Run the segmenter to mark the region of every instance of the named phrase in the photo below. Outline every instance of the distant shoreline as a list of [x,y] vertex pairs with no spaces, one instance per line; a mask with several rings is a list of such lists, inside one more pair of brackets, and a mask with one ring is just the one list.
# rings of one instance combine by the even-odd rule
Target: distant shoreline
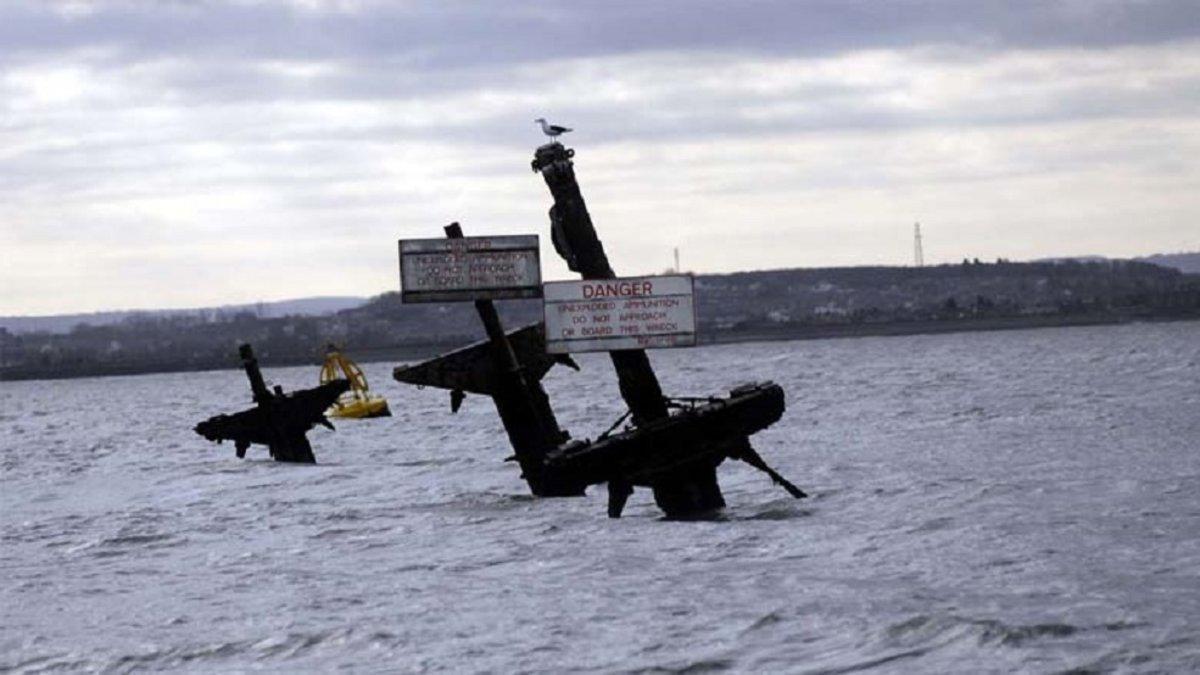
[[883,337],[968,332],[982,332],[1080,326],[1116,325],[1135,323],[1153,323],[1200,320],[1200,316],[1166,316],[1144,317],[1078,315],[1052,315],[1048,316],[978,317],[955,319],[909,321],[869,322],[849,324],[812,325],[794,326],[782,324],[778,327],[761,327],[723,332],[701,337],[700,344],[725,344],[747,342],[828,339],[858,337]]
[[[702,333],[697,337],[700,346],[761,342],[816,340],[861,337],[885,337],[970,332],[984,332],[1044,328],[1200,321],[1200,316],[1051,315],[1045,316],[989,317],[911,321],[869,322],[817,325],[810,324],[800,325],[784,323]],[[231,353],[229,365],[175,366],[156,364],[116,364],[84,369],[52,369],[23,366],[0,369],[0,381],[58,380],[174,373],[234,370],[239,367]],[[425,343],[405,344],[390,347],[350,350],[356,361],[363,363],[419,361],[466,345],[461,341],[433,341]],[[260,359],[264,367],[320,366],[320,361],[312,356],[290,356],[274,357],[264,354]]]

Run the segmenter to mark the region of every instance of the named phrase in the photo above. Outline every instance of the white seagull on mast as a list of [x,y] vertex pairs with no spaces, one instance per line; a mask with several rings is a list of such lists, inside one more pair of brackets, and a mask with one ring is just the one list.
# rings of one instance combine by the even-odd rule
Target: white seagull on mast
[[555,138],[564,133],[572,131],[572,129],[556,125],[549,125],[544,118],[539,118],[534,121],[540,125],[543,133],[548,137]]

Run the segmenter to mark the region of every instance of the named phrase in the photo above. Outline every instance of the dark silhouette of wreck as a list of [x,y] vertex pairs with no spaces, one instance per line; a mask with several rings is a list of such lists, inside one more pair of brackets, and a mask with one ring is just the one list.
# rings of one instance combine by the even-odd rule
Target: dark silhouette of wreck
[[[725,397],[670,399],[665,396],[645,352],[640,349],[609,351],[618,378],[620,394],[629,408],[630,428],[616,432],[624,417],[594,441],[573,440],[558,424],[540,380],[555,362],[575,366],[569,357],[546,355],[543,328],[537,323],[506,334],[491,300],[477,300],[474,305],[490,339],[413,366],[395,368],[394,377],[401,382],[450,389],[452,410],[457,410],[467,391],[492,397],[530,490],[537,496],[581,496],[588,485],[607,483],[609,517],[619,517],[634,487],[651,487],[657,504],[669,518],[707,517],[725,506],[715,469],[726,458],[742,460],[763,471],[798,499],[805,494],[769,467],[751,446],[748,437],[778,420],[785,409],[784,393],[777,384],[767,382],[739,387]],[[554,141],[537,149],[532,167],[544,177],[555,201],[550,213],[552,239],[556,250],[583,279],[616,278],[590,219],[573,170],[573,151]],[[462,230],[456,222],[446,228],[447,237],[462,237]]]
[[237,456],[243,459],[250,444],[266,445],[273,459],[284,462],[315,463],[315,457],[306,435],[317,423],[332,429],[332,425],[325,416],[325,412],[351,385],[346,379],[337,379],[317,387],[285,394],[280,386],[275,386],[274,391],[268,390],[250,344],[242,344],[239,349],[244,369],[250,382],[256,407],[230,415],[218,415],[197,424],[194,430],[206,439],[220,443],[225,440],[233,440]]

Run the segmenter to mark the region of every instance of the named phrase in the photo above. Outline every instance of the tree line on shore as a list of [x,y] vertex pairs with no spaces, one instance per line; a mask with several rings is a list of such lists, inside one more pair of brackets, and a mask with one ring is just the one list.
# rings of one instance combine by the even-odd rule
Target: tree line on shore
[[[771,334],[777,336],[856,334],[875,328],[952,324],[996,326],[995,320],[1031,320],[1030,325],[1139,319],[1200,318],[1200,276],[1135,261],[1010,263],[964,260],[962,264],[924,267],[859,267],[775,270],[696,276],[697,327],[701,341],[725,341]],[[66,334],[36,333],[14,335],[0,327],[0,379],[42,378],[211,369],[237,366],[236,346],[250,341],[266,365],[319,363],[326,344],[335,343],[362,360],[373,358],[414,359],[484,338],[473,308],[469,303],[402,305],[398,293],[384,293],[363,306],[323,316],[260,317],[256,313],[137,315],[110,326],[79,324]],[[540,319],[540,301],[507,301],[498,303],[505,324],[512,329]]]

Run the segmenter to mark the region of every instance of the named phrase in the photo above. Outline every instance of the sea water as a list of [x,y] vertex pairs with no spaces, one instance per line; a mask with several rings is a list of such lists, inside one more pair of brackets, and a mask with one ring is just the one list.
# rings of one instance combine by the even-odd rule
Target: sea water
[[[752,439],[763,457],[812,496],[797,502],[747,465],[727,460],[718,471],[729,506],[719,521],[665,522],[647,490],[637,490],[621,520],[605,518],[605,490],[594,486],[586,498],[532,499],[521,479],[490,399],[469,395],[458,415],[450,414],[447,392],[396,384],[387,363],[365,364],[372,386],[391,402],[394,418],[336,421],[338,432],[312,431],[318,466],[275,464],[258,445],[239,461],[232,446],[211,444],[190,430],[202,418],[249,407],[249,386],[240,370],[0,384],[0,671],[211,671],[693,672],[709,670],[760,672],[1196,671],[1200,662],[1200,322],[748,344],[653,352],[650,356],[669,395],[717,395],[744,381],[775,379],[789,396],[783,420]],[[598,435],[624,411],[605,355],[584,355],[581,374],[557,367],[545,381],[561,423],[578,438]],[[267,379],[290,390],[317,384],[318,367],[266,369]]]

